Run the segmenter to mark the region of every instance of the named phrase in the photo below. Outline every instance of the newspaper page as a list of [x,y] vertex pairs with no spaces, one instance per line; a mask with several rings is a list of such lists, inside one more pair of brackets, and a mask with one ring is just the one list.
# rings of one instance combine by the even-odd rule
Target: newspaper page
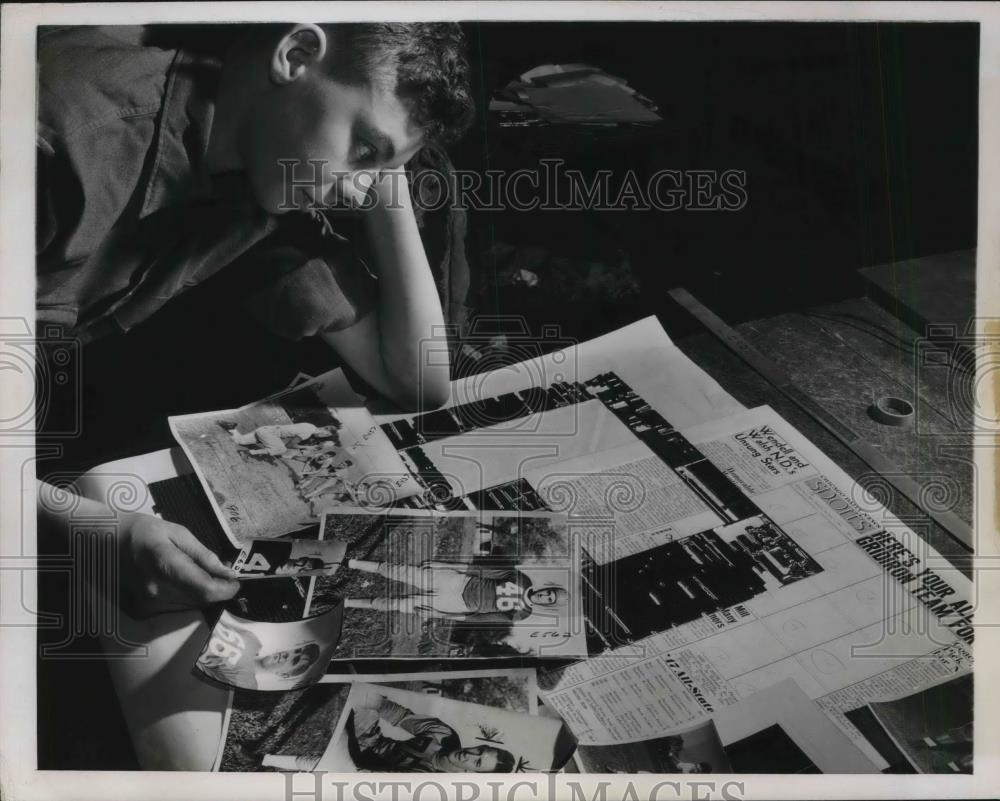
[[325,677],[322,683],[300,692],[265,695],[237,690],[232,695],[225,719],[215,770],[240,771],[311,770],[327,748],[345,709],[352,683],[361,682],[447,698],[533,716],[538,710],[535,670],[526,668],[493,670],[453,671],[433,670],[417,673],[355,675],[348,677]]
[[793,678],[881,770],[886,764],[842,713],[867,702],[911,692],[971,667],[971,583],[923,540],[872,498],[770,408],[762,407],[683,431],[691,453],[670,466],[723,521],[712,528],[614,561],[609,566],[618,579],[610,606],[630,629],[631,639],[599,656],[548,675],[542,683],[543,698],[566,719],[582,743],[599,745],[662,736],[696,724],[785,678]]
[[337,370],[297,384],[283,392],[239,409],[170,417],[171,430],[193,466],[220,523],[233,545],[240,548],[253,538],[273,538],[315,526],[323,510],[337,504],[378,507],[419,492],[420,487],[402,466],[401,460],[367,410],[362,404],[334,406],[334,401],[350,397],[341,371]]
[[712,721],[708,722],[674,734],[641,740],[601,746],[579,745],[575,759],[582,773],[612,774],[617,773],[635,774],[640,773],[730,773],[734,772],[715,725]]
[[[601,337],[453,383],[450,401],[444,408],[421,414],[376,414],[376,419],[413,477],[423,486],[425,503],[443,509],[549,509],[536,484],[540,473],[550,476],[560,492],[567,480],[588,481],[573,473],[580,466],[559,467],[565,462],[647,438],[654,442],[678,428],[722,417],[744,408],[673,344],[655,318],[648,318]],[[674,487],[663,487],[664,500],[673,488],[681,490],[674,502],[685,505],[693,516],[704,510],[689,505],[690,496],[677,481]],[[650,481],[668,479],[650,462]],[[642,492],[632,484],[615,492]],[[586,486],[587,493],[608,491]],[[592,465],[582,467],[588,473],[594,472]]]

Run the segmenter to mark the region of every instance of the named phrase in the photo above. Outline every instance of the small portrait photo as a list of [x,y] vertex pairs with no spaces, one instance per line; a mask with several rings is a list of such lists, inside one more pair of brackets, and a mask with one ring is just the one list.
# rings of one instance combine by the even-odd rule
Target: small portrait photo
[[263,540],[257,539],[249,541],[237,556],[231,567],[238,572],[240,580],[263,578],[298,576],[331,575],[337,570],[346,553],[346,544],[341,542],[303,539],[285,539]]
[[277,623],[247,620],[224,610],[197,660],[197,668],[205,675],[226,685],[248,690],[281,691],[297,689],[313,684],[323,676],[341,632],[343,606],[336,606],[321,614],[300,620]]
[[233,772],[313,770],[328,746],[341,718],[353,682],[364,682],[526,714],[534,714],[538,707],[535,671],[531,668],[475,670],[467,671],[437,670],[445,665],[440,663],[422,665],[419,673],[375,674],[356,674],[331,683],[329,674],[317,684],[302,691],[270,694],[235,691],[224,726],[224,742],[220,747],[218,770]]
[[559,770],[572,758],[577,741],[562,721],[444,697],[438,694],[414,691],[383,685],[354,683],[344,713],[329,746],[317,765],[317,769],[333,771],[497,773],[545,772]]

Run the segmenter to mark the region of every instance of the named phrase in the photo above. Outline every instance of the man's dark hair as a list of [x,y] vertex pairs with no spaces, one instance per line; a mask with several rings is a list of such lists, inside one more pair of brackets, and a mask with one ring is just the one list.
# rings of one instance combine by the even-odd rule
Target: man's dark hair
[[[425,139],[447,145],[459,139],[472,123],[474,112],[464,34],[457,23],[330,23],[322,26],[331,40],[334,76],[340,81],[354,85],[367,85],[374,82],[393,89],[407,106],[415,124],[425,131]],[[270,42],[290,29],[291,23],[236,24],[148,25],[144,31],[144,43],[168,49],[179,47],[205,55],[222,56],[230,46],[247,36],[254,42]]]
[[497,763],[493,773],[510,773],[514,771],[515,763],[514,757],[509,751],[491,746],[486,746],[496,754]]
[[309,643],[303,648],[303,652],[308,658],[302,661],[292,670],[282,673],[286,678],[295,678],[305,673],[316,661],[320,654],[320,646],[316,643]]
[[474,115],[464,34],[457,23],[337,23],[323,26],[331,40],[333,76],[342,82],[357,85],[378,84],[393,89],[409,110],[414,124],[422,129],[427,140],[448,144],[460,138],[470,126]]

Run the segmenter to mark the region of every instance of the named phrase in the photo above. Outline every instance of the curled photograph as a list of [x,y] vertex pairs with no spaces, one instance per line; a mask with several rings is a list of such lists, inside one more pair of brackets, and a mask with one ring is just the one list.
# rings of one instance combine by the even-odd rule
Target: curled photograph
[[301,620],[275,623],[245,620],[224,610],[197,660],[197,669],[210,678],[228,686],[248,690],[277,691],[298,689],[313,684],[322,677],[339,638],[341,629],[342,607],[335,607],[323,613]]

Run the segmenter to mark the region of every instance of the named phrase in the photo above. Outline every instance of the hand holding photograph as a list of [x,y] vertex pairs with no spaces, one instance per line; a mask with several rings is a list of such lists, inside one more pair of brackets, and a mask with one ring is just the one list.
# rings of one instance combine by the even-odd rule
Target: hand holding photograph
[[332,575],[340,566],[346,552],[346,544],[341,542],[303,539],[288,540],[284,539],[250,540],[235,558],[232,566],[240,580],[278,577]]

